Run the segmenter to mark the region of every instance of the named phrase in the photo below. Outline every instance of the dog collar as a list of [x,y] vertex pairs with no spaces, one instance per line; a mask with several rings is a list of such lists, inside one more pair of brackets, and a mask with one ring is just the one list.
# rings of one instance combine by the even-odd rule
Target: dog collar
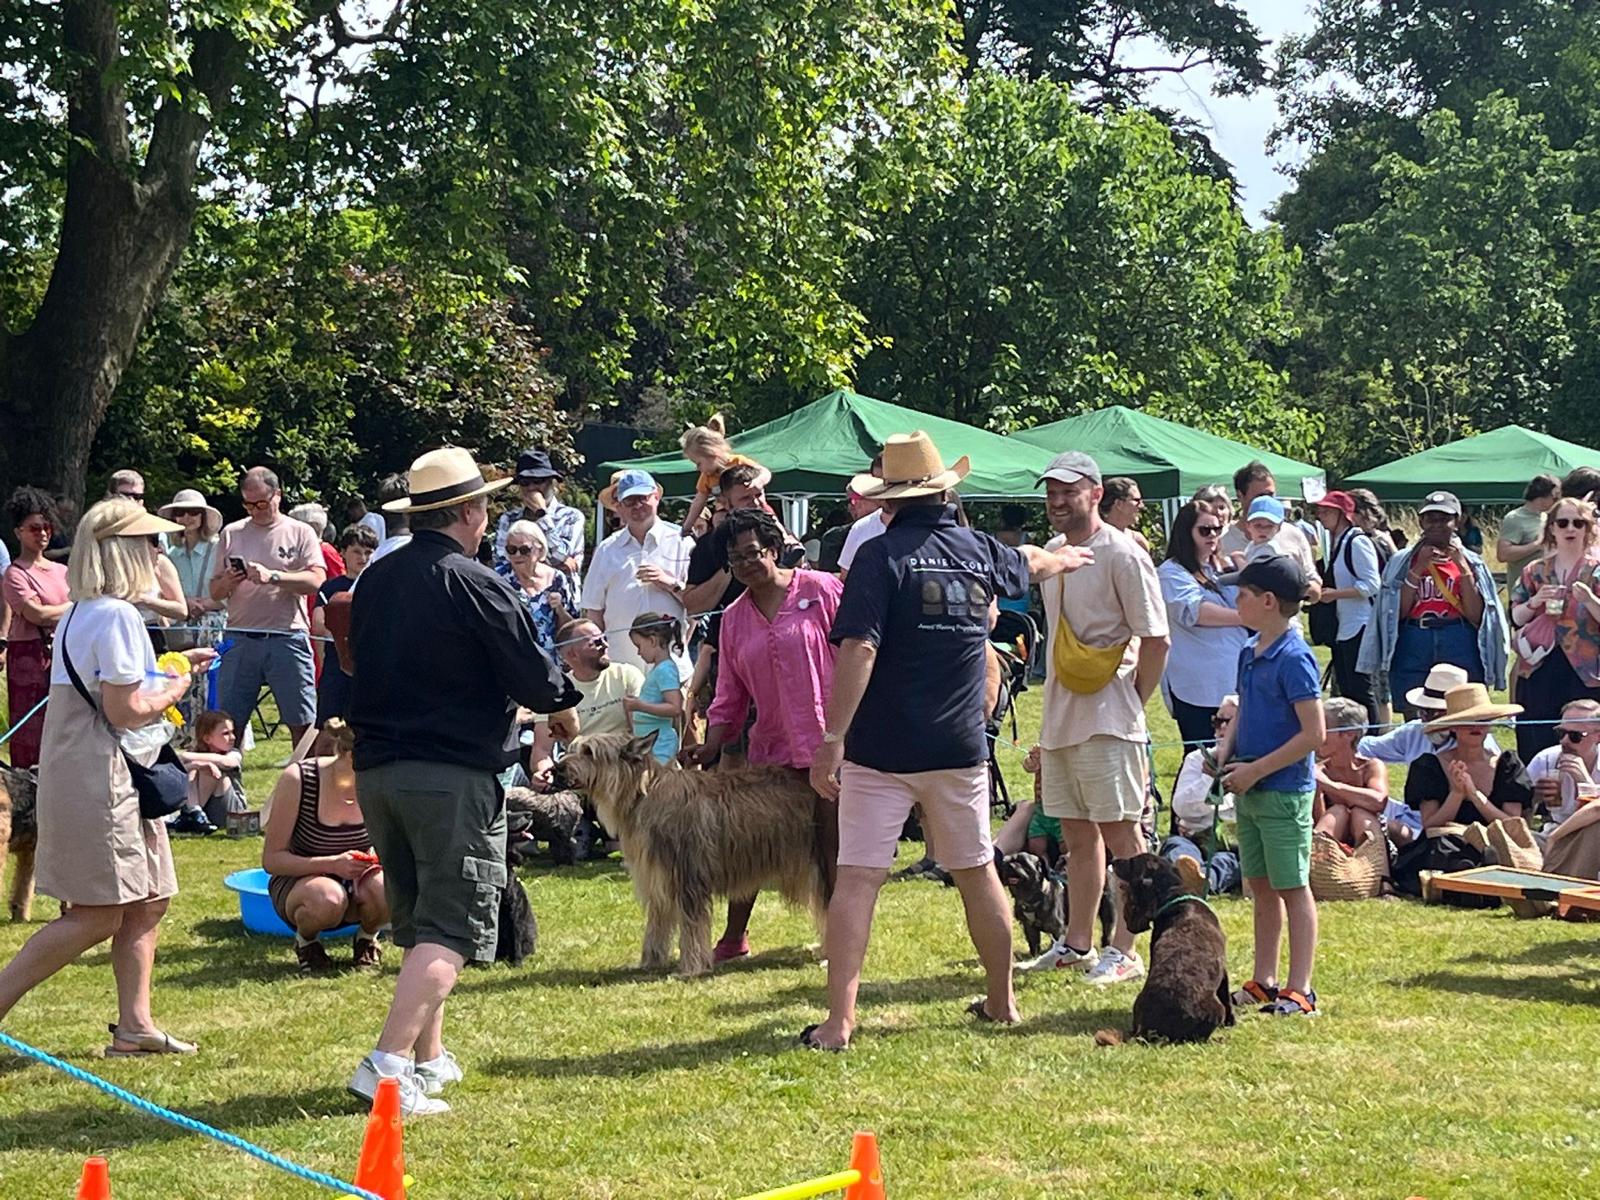
[[1163,913],[1169,909],[1183,902],[1196,902],[1209,909],[1212,908],[1203,897],[1190,894],[1184,894],[1170,898],[1157,909],[1155,916],[1159,917]]

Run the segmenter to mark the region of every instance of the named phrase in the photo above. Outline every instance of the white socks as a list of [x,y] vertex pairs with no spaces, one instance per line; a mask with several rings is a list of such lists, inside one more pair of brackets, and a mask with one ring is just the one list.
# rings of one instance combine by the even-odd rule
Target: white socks
[[380,1076],[387,1077],[399,1077],[410,1073],[413,1068],[412,1060],[409,1056],[393,1054],[375,1049],[369,1057]]

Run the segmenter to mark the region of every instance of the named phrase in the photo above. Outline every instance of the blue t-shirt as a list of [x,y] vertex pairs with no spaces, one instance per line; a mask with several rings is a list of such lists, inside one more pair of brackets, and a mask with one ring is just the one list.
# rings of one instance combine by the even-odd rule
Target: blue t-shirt
[[984,707],[990,603],[993,598],[1025,596],[1030,580],[1023,554],[987,534],[958,525],[954,506],[932,505],[901,509],[884,533],[861,546],[849,572],[830,636],[835,645],[856,638],[878,647],[872,675],[845,740],[845,757],[852,763],[885,772],[912,773],[978,765],[988,760]]
[[[1234,754],[1242,759],[1259,759],[1273,752],[1300,733],[1301,725],[1292,705],[1305,700],[1320,698],[1320,670],[1314,655],[1295,625],[1291,625],[1263,654],[1256,654],[1257,636],[1240,651],[1237,671],[1238,715],[1236,720]],[[1259,789],[1290,792],[1308,792],[1314,789],[1313,754],[1263,777],[1255,786]]]
[[[648,736],[651,732],[660,731],[653,748],[654,757],[659,761],[665,762],[675,757],[678,751],[679,738],[674,719],[636,711],[632,716],[632,726],[635,737]],[[670,657],[656,664],[647,674],[638,699],[651,703],[662,703],[666,692],[680,690],[682,686],[678,665]]]

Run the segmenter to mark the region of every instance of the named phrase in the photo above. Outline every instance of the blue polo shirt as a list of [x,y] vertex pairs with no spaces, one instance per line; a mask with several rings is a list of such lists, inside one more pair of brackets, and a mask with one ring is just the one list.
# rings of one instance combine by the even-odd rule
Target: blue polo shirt
[[[1238,713],[1235,728],[1234,754],[1240,758],[1259,759],[1277,750],[1300,732],[1301,726],[1293,707],[1296,702],[1320,698],[1320,669],[1311,648],[1305,642],[1295,624],[1261,654],[1256,654],[1257,636],[1240,650],[1237,669]],[[1255,786],[1259,789],[1290,792],[1314,791],[1313,755],[1308,754],[1304,759],[1264,776]]]
[[830,636],[834,644],[858,638],[878,647],[872,675],[846,737],[845,758],[852,763],[884,772],[909,773],[974,766],[988,761],[984,707],[990,603],[993,598],[1025,596],[1030,578],[1023,553],[986,534],[957,524],[955,506],[931,505],[901,509],[884,533],[861,546],[849,572]]

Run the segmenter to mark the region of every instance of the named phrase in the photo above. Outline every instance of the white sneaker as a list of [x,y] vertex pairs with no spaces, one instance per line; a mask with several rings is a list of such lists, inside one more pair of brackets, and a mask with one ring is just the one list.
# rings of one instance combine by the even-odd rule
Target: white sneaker
[[436,1059],[415,1063],[415,1072],[421,1083],[425,1094],[430,1097],[440,1095],[447,1085],[459,1082],[464,1078],[464,1073],[454,1055],[446,1049]]
[[1084,953],[1080,953],[1068,947],[1064,941],[1057,940],[1037,958],[1016,964],[1016,970],[1020,972],[1034,972],[1058,969],[1084,974],[1090,972],[1099,960],[1099,953],[1093,948]]
[[[451,1110],[449,1104],[425,1094],[422,1080],[414,1068],[409,1067],[404,1073],[396,1077],[400,1090],[401,1114],[406,1117],[442,1114]],[[382,1076],[369,1055],[361,1062],[347,1087],[350,1093],[370,1104],[374,1099]]]
[[1096,986],[1105,986],[1137,980],[1145,976],[1145,966],[1135,952],[1121,952],[1114,947],[1108,946],[1100,956],[1098,963],[1087,973],[1086,982]]

